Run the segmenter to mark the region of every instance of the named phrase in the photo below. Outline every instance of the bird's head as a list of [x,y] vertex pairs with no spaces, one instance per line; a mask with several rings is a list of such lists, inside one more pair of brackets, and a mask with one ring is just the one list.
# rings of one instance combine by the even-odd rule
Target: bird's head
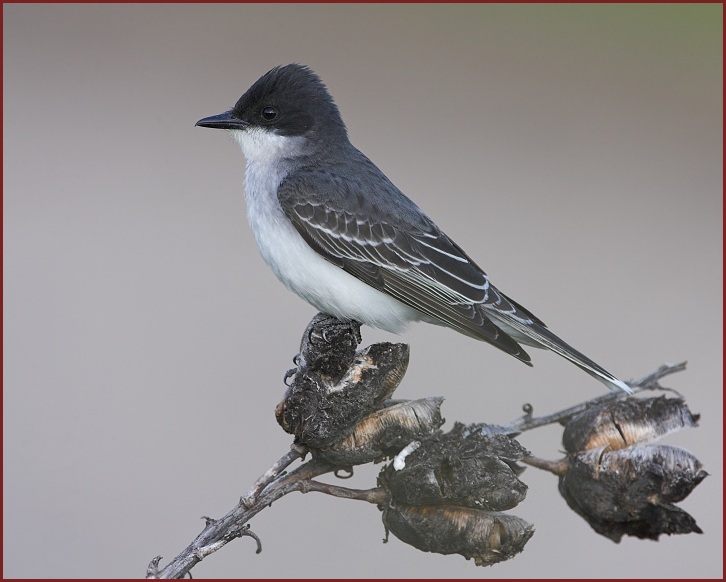
[[234,139],[239,143],[248,161],[270,156],[283,157],[293,157],[303,143],[307,144],[305,150],[310,151],[310,146],[322,146],[327,143],[334,143],[341,138],[347,140],[346,130],[338,109],[323,82],[309,67],[297,63],[273,68],[256,81],[240,98],[232,109],[221,114],[201,119],[195,124],[202,127],[230,130]]

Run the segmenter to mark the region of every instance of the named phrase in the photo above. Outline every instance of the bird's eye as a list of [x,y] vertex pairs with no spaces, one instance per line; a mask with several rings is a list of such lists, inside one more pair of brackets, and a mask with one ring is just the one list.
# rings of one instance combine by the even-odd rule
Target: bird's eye
[[261,114],[262,116],[266,121],[270,121],[274,119],[278,116],[278,110],[272,107],[266,107],[262,110]]

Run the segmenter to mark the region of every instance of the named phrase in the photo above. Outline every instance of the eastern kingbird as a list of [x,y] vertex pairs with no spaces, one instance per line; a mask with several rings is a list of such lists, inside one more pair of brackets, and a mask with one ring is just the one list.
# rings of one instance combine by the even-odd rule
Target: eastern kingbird
[[248,216],[260,253],[282,283],[320,311],[344,321],[357,321],[398,334],[411,322],[422,321],[446,326],[476,339],[486,341],[530,366],[530,357],[519,344],[550,349],[615,390],[631,392],[627,385],[552,333],[539,318],[495,288],[483,270],[379,170],[377,166],[350,143],[342,117],[324,83],[310,68],[297,64],[275,67],[254,83],[228,112],[198,120],[197,126],[228,130],[246,157],[245,192]]

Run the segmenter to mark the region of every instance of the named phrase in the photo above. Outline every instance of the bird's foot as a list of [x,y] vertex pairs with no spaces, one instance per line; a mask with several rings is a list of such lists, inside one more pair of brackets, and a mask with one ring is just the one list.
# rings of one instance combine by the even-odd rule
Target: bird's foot
[[308,327],[308,341],[312,344],[318,344],[322,342],[329,344],[334,343],[347,333],[350,333],[358,346],[362,341],[362,336],[360,330],[362,324],[354,320],[344,321],[332,316],[323,313],[319,313],[313,318]]

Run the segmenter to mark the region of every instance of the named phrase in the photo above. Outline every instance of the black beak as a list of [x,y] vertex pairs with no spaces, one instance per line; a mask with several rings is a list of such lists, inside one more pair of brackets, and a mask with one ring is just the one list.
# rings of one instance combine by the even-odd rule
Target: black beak
[[198,126],[217,129],[231,129],[244,130],[249,124],[249,123],[233,116],[232,112],[229,111],[224,113],[217,115],[204,118],[198,121],[195,125]]

